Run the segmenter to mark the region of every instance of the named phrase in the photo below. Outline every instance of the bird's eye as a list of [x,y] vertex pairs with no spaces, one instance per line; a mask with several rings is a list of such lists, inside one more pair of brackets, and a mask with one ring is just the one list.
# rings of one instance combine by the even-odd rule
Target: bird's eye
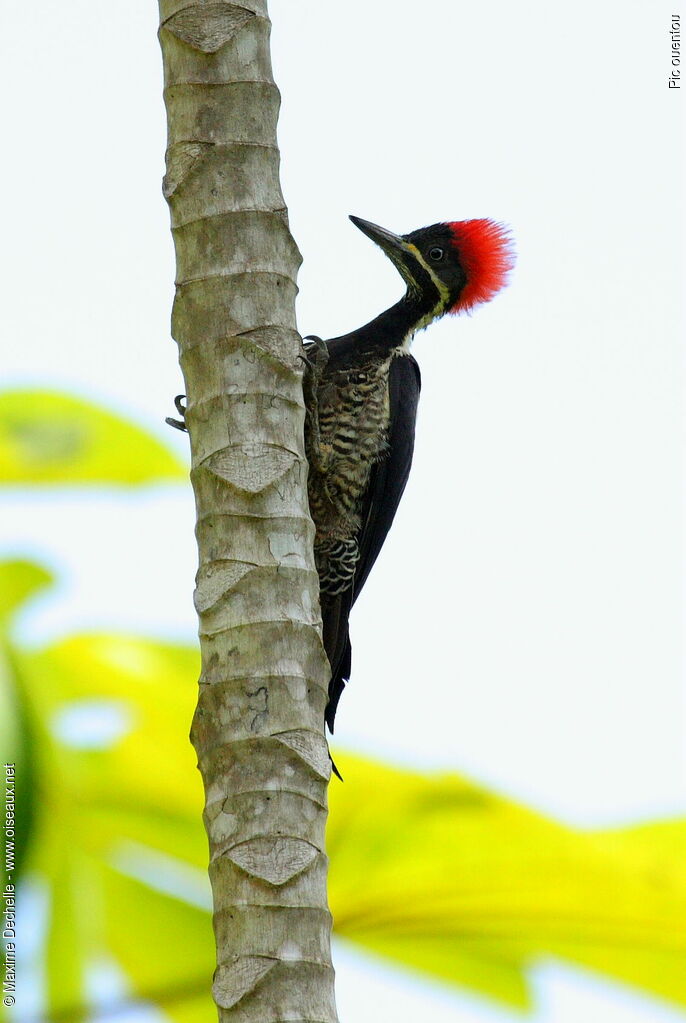
[[444,251],[441,247],[435,246],[429,250],[429,257],[434,261],[439,261],[444,257]]

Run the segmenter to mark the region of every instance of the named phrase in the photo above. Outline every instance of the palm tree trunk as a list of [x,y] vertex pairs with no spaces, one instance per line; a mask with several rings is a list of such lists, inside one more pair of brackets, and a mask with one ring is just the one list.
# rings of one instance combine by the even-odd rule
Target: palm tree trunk
[[329,668],[321,645],[317,578],[312,553],[313,528],[308,511],[304,446],[301,345],[295,326],[296,275],[301,257],[290,233],[279,183],[276,132],[279,96],[271,74],[266,0],[244,0],[240,3],[159,0],[169,138],[164,192],[170,206],[178,272],[172,322],[186,386],[199,557],[195,603],[199,615],[202,664],[198,704],[191,733],[204,782],[217,955],[213,992],[221,1021],[336,1023],[324,843],[329,761],[323,726]]

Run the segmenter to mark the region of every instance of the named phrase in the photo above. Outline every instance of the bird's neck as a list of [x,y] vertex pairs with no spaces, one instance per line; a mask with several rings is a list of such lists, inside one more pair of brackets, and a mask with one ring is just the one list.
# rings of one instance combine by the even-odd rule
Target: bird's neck
[[435,308],[433,299],[427,299],[407,293],[401,300],[355,331],[357,345],[364,349],[390,352],[396,349],[407,350],[416,331],[426,326],[443,312]]

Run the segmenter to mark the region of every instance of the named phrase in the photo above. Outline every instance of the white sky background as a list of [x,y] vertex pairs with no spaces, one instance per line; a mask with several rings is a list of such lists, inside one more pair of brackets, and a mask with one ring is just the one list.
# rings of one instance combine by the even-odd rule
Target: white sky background
[[[683,285],[683,93],[669,90],[671,8],[664,3],[579,0],[575,5],[450,2],[272,0],[274,70],[283,98],[280,132],[283,184],[293,232],[303,254],[298,312],[301,332],[332,336],[356,327],[399,298],[403,285],[382,254],[346,220],[350,212],[402,232],[436,221],[488,216],[512,224],[519,260],[509,289],[470,317],[448,318],[418,337],[413,348],[424,373],[415,466],[396,524],[353,617],[353,679],[338,710],[337,744],[410,765],[452,767],[578,826],[622,823],[684,811],[683,616],[683,328],[678,301]],[[51,385],[85,394],[133,416],[183,451],[186,440],[161,424],[182,384],[168,330],[174,265],[166,208],[161,195],[165,130],[155,3],[71,0],[68,5],[41,1],[7,8],[0,55],[7,150],[0,170],[4,210],[3,376],[8,384]],[[195,559],[191,493],[165,490],[127,496],[3,496],[0,549],[38,556],[63,572],[63,588],[24,619],[24,634],[34,640],[84,627],[124,628],[193,640],[196,627],[191,597]],[[338,967],[342,1020],[465,1020],[514,1020],[477,999],[435,992],[342,949]],[[562,1023],[597,1018],[616,1023],[685,1019],[682,1015],[561,966],[533,972],[540,1007],[535,1023]]]

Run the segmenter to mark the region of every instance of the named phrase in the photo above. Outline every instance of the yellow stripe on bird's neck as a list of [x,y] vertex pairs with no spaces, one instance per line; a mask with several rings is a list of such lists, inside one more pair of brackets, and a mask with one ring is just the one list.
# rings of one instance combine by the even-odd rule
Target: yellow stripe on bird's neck
[[440,279],[432,268],[426,262],[418,248],[413,243],[406,243],[406,248],[429,275],[439,294],[439,299],[436,305],[416,323],[404,338],[402,343],[397,350],[401,353],[405,354],[409,352],[410,345],[416,332],[426,327],[437,318],[445,313],[450,303],[450,291],[448,286]]
[[423,257],[419,249],[412,243],[406,243],[408,251],[410,251],[423,268],[427,271],[438,291],[441,297],[441,307],[447,308],[450,298],[450,289],[438,276],[430,265],[426,261]]

